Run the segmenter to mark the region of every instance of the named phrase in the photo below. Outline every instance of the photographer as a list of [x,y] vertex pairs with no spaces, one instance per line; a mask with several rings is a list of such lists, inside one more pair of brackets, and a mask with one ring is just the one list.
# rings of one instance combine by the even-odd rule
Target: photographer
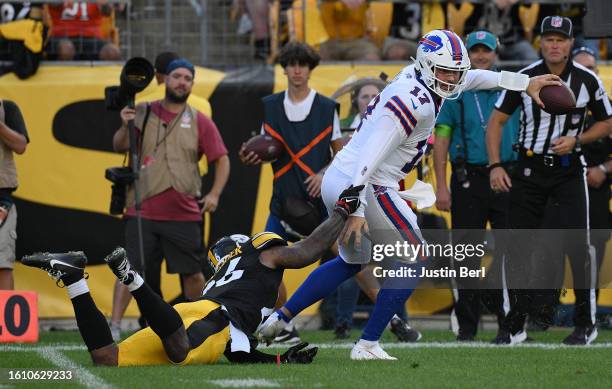
[[[458,243],[466,243],[473,239],[482,242],[484,238],[482,234],[489,221],[494,229],[505,228],[507,201],[507,194],[495,193],[490,189],[487,165],[488,161],[485,138],[485,129],[490,115],[500,92],[485,90],[464,92],[457,100],[446,101],[437,120],[434,148],[434,168],[437,182],[436,205],[439,210],[451,212],[454,240]],[[482,290],[482,285],[457,278],[458,296],[454,309],[459,326],[457,340],[464,341],[473,340],[477,331],[482,299],[497,315],[500,328],[496,341],[505,337],[507,330],[503,324],[502,290]],[[491,70],[497,59],[497,37],[487,31],[477,31],[468,35],[466,45],[473,68]],[[512,150],[512,145],[516,138],[519,123],[518,112],[504,126],[502,148],[502,161],[506,166],[517,157]],[[446,183],[446,171],[447,153],[450,153],[452,168],[450,193]],[[470,266],[475,269],[480,268],[480,261],[464,261],[463,266]],[[499,254],[494,264],[495,268],[501,269]],[[466,234],[466,229],[474,229],[474,234]]]
[[[186,103],[192,89],[195,72],[193,65],[183,58],[171,61],[167,68],[165,99],[145,104],[139,104],[134,110],[126,106],[121,112],[122,125],[114,135],[113,144],[116,151],[125,152],[129,150],[128,120],[134,120],[138,139],[138,164],[141,168],[138,183],[142,200],[144,261],[161,257],[160,252],[167,260],[167,272],[180,274],[186,299],[197,299],[201,294],[205,281],[201,269],[202,238],[200,225],[202,212],[214,212],[218,206],[219,198],[228,179],[230,167],[226,148],[215,124],[207,117]],[[126,227],[125,235],[127,252],[132,266],[141,271],[133,184],[127,190],[127,206],[124,214]],[[209,162],[215,165],[215,174],[213,186],[208,194],[201,196],[201,179],[197,163],[204,154]],[[120,286],[115,289],[113,317],[121,317],[130,299],[130,294],[125,287]],[[145,263],[145,269],[155,268]]]

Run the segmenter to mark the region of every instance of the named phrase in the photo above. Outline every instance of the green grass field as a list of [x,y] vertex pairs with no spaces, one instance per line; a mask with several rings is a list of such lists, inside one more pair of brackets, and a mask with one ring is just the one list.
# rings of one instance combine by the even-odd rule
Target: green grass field
[[[449,331],[425,331],[422,341],[415,345],[394,343],[392,335],[385,333],[386,350],[392,355],[398,357],[399,361],[351,361],[349,357],[351,342],[334,341],[332,332],[315,331],[302,333],[303,340],[322,345],[314,363],[310,365],[231,365],[224,360],[217,365],[180,367],[172,366],[157,366],[133,368],[109,368],[93,367],[88,354],[82,344],[78,332],[50,332],[42,334],[40,344],[0,345],[0,368],[74,368],[76,379],[73,383],[54,384],[54,388],[75,386],[152,388],[157,387],[212,387],[343,388],[372,388],[391,387],[395,388],[488,387],[561,387],[579,388],[612,387],[612,331],[601,331],[598,340],[590,347],[574,348],[560,346],[560,341],[569,333],[568,329],[529,334],[534,338],[532,342],[513,347],[493,347],[487,343],[495,334],[486,331],[478,336],[481,341],[468,344],[457,344]],[[0,387],[49,387],[48,384],[35,385],[31,382],[16,385],[3,381]],[[354,338],[359,335],[359,331],[353,331]],[[280,349],[272,348],[269,353]]]

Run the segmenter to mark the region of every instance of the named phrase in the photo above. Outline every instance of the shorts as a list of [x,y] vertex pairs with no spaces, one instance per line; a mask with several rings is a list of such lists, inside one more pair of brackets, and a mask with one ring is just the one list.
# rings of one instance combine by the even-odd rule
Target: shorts
[[0,269],[13,269],[15,260],[15,251],[17,235],[16,229],[17,225],[17,210],[14,204],[12,205],[7,216],[7,218],[0,229]]
[[[223,354],[230,339],[230,331],[229,320],[224,314],[220,305],[210,300],[201,300],[174,305],[182,320],[188,336],[191,348],[185,360],[177,364],[179,365],[212,364],[217,362]],[[161,341],[151,328],[147,327],[135,333],[123,341],[119,343],[118,366],[168,365],[174,363],[168,359]]]
[[[399,195],[396,190],[392,188],[368,184],[365,189],[366,195],[365,217],[368,224],[370,240],[363,235],[361,249],[339,245],[340,256],[346,263],[363,264],[369,263],[372,257],[372,244],[383,244],[394,245],[405,241],[414,246],[424,243],[417,221],[416,215],[408,205]],[[343,173],[333,166],[329,167],[324,176],[321,189],[322,197],[329,213],[331,213],[340,194],[351,184],[352,178]],[[408,252],[408,258],[395,258],[401,262],[409,262],[410,258],[414,258],[414,253]]]
[[46,52],[54,59],[57,55],[59,42],[65,40],[69,40],[74,45],[75,51],[75,56],[74,60],[98,60],[101,49],[111,42],[93,37],[50,37]]
[[[202,271],[201,265],[204,252],[202,228],[200,222],[190,221],[159,221],[142,219],[144,255],[146,268],[155,268],[165,256],[167,272],[171,274],[182,274],[186,275],[198,273]],[[142,268],[139,249],[137,220],[133,216],[125,219],[125,245],[130,265],[142,274]]]

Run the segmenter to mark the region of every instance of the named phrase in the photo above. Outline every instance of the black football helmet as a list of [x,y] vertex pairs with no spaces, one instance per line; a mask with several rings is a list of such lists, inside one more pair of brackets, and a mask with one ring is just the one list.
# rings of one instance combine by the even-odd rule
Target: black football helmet
[[224,258],[242,244],[243,244],[250,240],[248,236],[240,234],[232,234],[234,235],[226,236],[221,238],[212,246],[210,248],[208,252],[208,259],[211,265],[216,272],[223,263]]

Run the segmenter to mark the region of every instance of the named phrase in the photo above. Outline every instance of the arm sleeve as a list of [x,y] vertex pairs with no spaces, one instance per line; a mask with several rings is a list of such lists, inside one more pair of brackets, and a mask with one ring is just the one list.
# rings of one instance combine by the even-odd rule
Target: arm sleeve
[[593,117],[596,121],[600,121],[605,120],[612,117],[612,107],[608,96],[605,88],[599,78],[596,78],[589,89],[589,94],[590,98],[587,104],[588,109],[593,113]]
[[465,90],[471,90],[494,89],[499,89],[500,73],[487,70],[476,69],[472,70],[468,70],[466,77],[466,85]]
[[199,135],[198,139],[199,145],[199,152],[205,154],[208,162],[212,162],[223,156],[228,154],[227,149],[216,126],[213,121],[202,114],[198,112],[198,125]]
[[[368,148],[373,152],[365,153],[356,165],[353,175],[352,186],[363,185],[367,183],[370,177],[378,168],[381,163],[396,149],[407,138],[403,129],[390,115],[381,115],[373,124],[375,130],[368,140]],[[364,189],[360,194],[361,205],[357,211],[351,215],[364,217],[364,211],[366,203],[365,200],[366,191]]]
[[3,101],[5,112],[5,124],[12,130],[18,133],[24,135],[29,144],[29,139],[26,126],[21,112],[18,106],[14,103],[13,101]]
[[525,91],[529,83],[529,76],[525,74],[505,71],[497,72],[486,70],[477,69],[473,70],[469,70],[466,76],[466,86],[465,90],[483,90],[500,89],[500,88],[517,91]]

